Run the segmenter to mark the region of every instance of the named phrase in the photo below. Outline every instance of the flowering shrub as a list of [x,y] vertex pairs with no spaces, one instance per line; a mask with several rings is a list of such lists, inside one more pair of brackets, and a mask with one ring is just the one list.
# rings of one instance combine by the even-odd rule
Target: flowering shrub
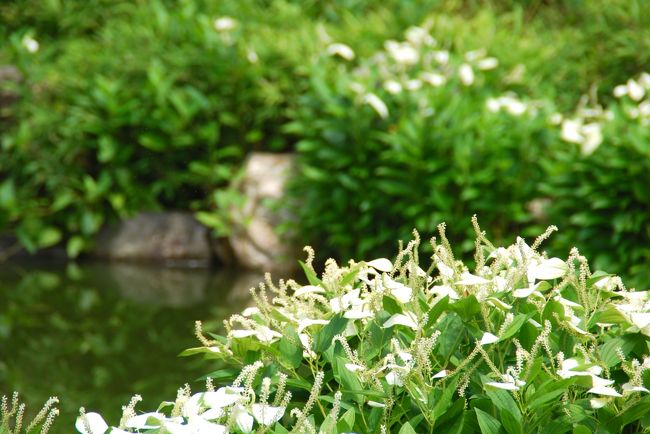
[[0,401],[0,434],[15,434],[26,433],[24,434],[36,433],[47,434],[50,430],[54,421],[59,414],[58,408],[54,407],[58,402],[58,398],[54,397],[49,398],[40,410],[31,421],[25,420],[26,404],[19,401],[19,394],[14,392],[10,401],[8,397],[3,395]]
[[[299,205],[296,210],[304,239],[308,242],[327,241],[321,254],[345,258],[389,253],[395,236],[406,238],[414,225],[424,231],[434,231],[437,222],[479,213],[496,238],[521,230],[533,221],[525,205],[536,197],[538,184],[543,180],[542,156],[553,155],[552,140],[556,133],[543,114],[549,111],[548,102],[532,100],[519,91],[526,75],[522,68],[506,69],[484,47],[466,51],[455,47],[451,41],[434,39],[431,28],[426,25],[407,29],[402,40],[387,40],[382,49],[370,56],[360,57],[339,42],[329,45],[311,73],[312,85],[287,130],[297,135],[300,173],[295,182]],[[458,226],[450,235],[452,240],[467,239],[472,228]],[[470,243],[459,246],[464,253],[472,249]]]
[[[187,385],[179,390],[175,401],[163,403],[156,412],[136,415],[137,395],[126,408],[120,425],[108,432],[169,432],[173,433],[264,432],[274,433],[301,432],[442,432],[522,433],[527,432],[639,432],[650,428],[648,387],[650,360],[646,355],[650,338],[650,294],[626,288],[617,276],[591,271],[586,259],[574,248],[566,260],[546,255],[538,249],[555,228],[551,227],[530,245],[520,238],[507,248],[493,246],[473,220],[476,235],[475,267],[470,269],[455,257],[441,224],[439,238],[431,241],[433,253],[431,266],[423,270],[418,257],[419,236],[402,248],[394,260],[351,261],[344,267],[329,259],[320,279],[312,267],[313,250],[303,266],[309,284],[301,285],[294,281],[265,282],[251,291],[256,305],[226,320],[226,336],[205,337],[197,323],[197,335],[204,346],[185,351],[224,361],[228,368],[209,374],[204,392],[192,393]],[[97,413],[83,413],[76,422],[79,433],[106,433],[109,427]]]

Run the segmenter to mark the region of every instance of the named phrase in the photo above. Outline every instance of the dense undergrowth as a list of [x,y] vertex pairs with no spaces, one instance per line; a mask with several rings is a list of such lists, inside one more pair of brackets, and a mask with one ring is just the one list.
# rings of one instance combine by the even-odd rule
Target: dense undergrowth
[[444,225],[439,226],[440,236],[431,240],[434,253],[430,265],[418,259],[419,236],[402,248],[394,261],[383,258],[340,265],[331,259],[320,278],[312,268],[313,250],[303,265],[308,284],[300,284],[292,280],[267,281],[251,291],[255,305],[225,321],[226,334],[205,336],[197,322],[197,335],[203,346],[185,351],[185,355],[203,354],[207,359],[220,359],[222,368],[207,375],[206,391],[191,391],[189,384],[179,389],[176,399],[162,404],[155,412],[137,414],[135,406],[141,398],[137,396],[124,409],[122,420],[112,430],[99,414],[82,412],[76,426],[81,433],[172,432],[303,433],[374,432],[525,433],[646,432],[650,426],[648,386],[650,317],[647,292],[626,288],[620,278],[600,271],[592,272],[586,258],[573,248],[565,260],[541,253],[540,245],[556,228],[551,227],[530,245],[520,238],[508,247],[495,247],[473,221],[476,232],[475,267],[470,268],[456,258],[447,239]]

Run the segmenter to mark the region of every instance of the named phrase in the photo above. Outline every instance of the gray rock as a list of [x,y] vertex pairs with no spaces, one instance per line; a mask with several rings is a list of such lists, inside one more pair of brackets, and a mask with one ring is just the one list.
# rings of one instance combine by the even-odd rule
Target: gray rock
[[296,268],[299,251],[294,234],[285,231],[282,235],[278,231],[278,227],[291,221],[291,217],[286,210],[278,206],[284,201],[286,183],[294,168],[294,155],[289,154],[252,153],[245,162],[242,177],[234,186],[245,198],[243,205],[230,210],[232,225],[229,241],[237,263],[246,268],[284,274],[293,272]]
[[144,212],[130,219],[125,220],[116,225],[103,229],[97,237],[96,242],[95,256],[116,260],[166,261],[170,263],[207,264],[211,261],[212,255],[208,229],[195,220],[191,213],[177,212]]

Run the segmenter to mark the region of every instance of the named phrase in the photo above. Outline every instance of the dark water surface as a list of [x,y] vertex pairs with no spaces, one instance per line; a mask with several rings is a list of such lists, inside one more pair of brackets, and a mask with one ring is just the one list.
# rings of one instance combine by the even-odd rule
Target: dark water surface
[[248,305],[248,288],[262,280],[262,276],[240,271],[223,271],[200,268],[167,268],[155,266],[109,263],[65,264],[0,264],[0,396],[18,390],[28,406],[28,413],[33,415],[50,395],[59,396],[61,413],[51,433],[74,433],[74,421],[82,405],[89,411],[98,411],[113,423],[118,424],[122,406],[137,392],[144,398],[137,408],[154,410],[161,401],[174,399],[178,388],[186,382],[198,389],[204,386],[194,380],[215,368],[210,362],[195,358],[180,358],[176,356],[184,349],[199,345],[194,336],[194,320],[201,319],[209,331],[219,331],[224,318]]

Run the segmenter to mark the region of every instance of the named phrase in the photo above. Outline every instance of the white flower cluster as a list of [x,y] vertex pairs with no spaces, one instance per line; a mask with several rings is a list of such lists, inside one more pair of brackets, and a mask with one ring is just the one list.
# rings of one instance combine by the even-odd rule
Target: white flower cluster
[[631,78],[624,84],[616,86],[613,93],[615,97],[629,99],[630,105],[625,107],[626,114],[632,119],[638,119],[641,124],[645,126],[650,125],[650,74],[643,71],[636,80]]
[[[263,365],[260,361],[254,364],[244,367],[240,376],[233,385],[191,395],[188,386],[180,389],[170,417],[159,411],[136,415],[134,411],[135,404],[142,399],[136,395],[129,405],[124,408],[123,422],[119,428],[112,427],[110,433],[123,434],[157,429],[161,429],[171,434],[221,434],[235,431],[246,434],[251,433],[256,425],[260,427],[269,427],[282,418],[291,396],[290,392],[284,392],[286,376],[281,377],[279,383],[274,402],[269,404],[271,378],[265,378],[262,382],[262,389],[258,397],[251,387],[252,380]],[[76,429],[83,434],[103,434],[110,428],[99,413],[86,413],[82,411],[76,422]]]
[[529,103],[523,101],[518,98],[516,94],[512,93],[508,93],[496,98],[489,98],[486,103],[487,109],[491,112],[496,113],[504,111],[512,116],[518,117],[528,113],[534,116],[536,113],[536,107]]
[[[406,91],[415,92],[428,86],[434,88],[442,86],[457,77],[461,85],[467,87],[475,84],[477,71],[488,71],[496,68],[499,63],[496,58],[487,56],[486,50],[482,49],[468,52],[461,56],[453,56],[448,50],[438,47],[438,42],[431,36],[428,27],[414,27],[407,28],[404,41],[389,40],[384,43],[384,49],[370,58],[368,62],[354,70],[355,81],[351,88],[360,95],[360,101],[372,107],[382,119],[388,117],[389,111],[386,103],[375,92],[366,90],[374,87],[374,83],[368,87],[360,84],[372,76],[379,81],[384,90],[391,95],[398,95]],[[326,50],[327,54],[339,57],[348,61],[355,59],[355,53],[350,47],[340,42],[328,44]],[[422,99],[422,105],[426,106],[426,100]],[[379,77],[374,77],[372,73],[377,73]]]
[[601,105],[595,104],[591,107],[587,107],[588,99],[583,97],[573,117],[569,118],[561,118],[557,119],[557,115],[550,121],[553,123],[561,123],[561,130],[560,135],[563,140],[570,143],[574,143],[580,146],[581,153],[586,156],[590,155],[599,147],[603,140],[603,135],[602,130],[605,123],[612,120],[614,116],[612,112],[604,109]]

